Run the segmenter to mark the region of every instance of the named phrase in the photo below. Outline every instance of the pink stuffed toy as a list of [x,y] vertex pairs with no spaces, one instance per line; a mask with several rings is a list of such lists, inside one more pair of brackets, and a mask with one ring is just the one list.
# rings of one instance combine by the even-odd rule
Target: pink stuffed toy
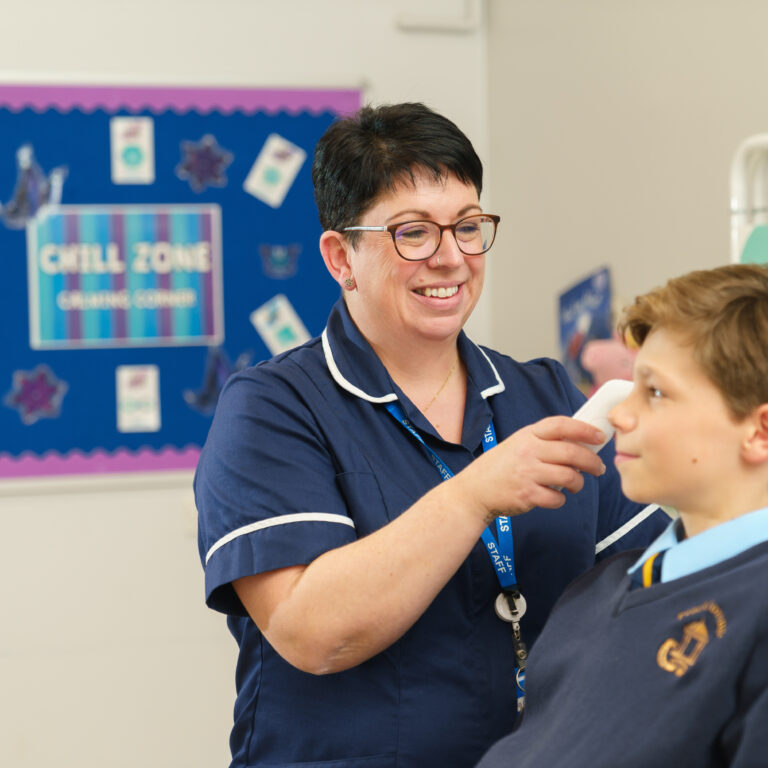
[[587,342],[584,346],[581,356],[581,365],[592,375],[593,383],[591,394],[606,381],[612,379],[619,379],[632,380],[634,359],[637,353],[637,347],[626,345],[615,333],[612,339],[595,339]]

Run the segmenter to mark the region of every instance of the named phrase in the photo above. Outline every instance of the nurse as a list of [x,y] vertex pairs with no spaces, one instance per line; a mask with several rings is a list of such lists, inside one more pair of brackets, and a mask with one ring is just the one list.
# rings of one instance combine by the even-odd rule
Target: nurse
[[423,768],[473,765],[491,743],[510,731],[523,700],[525,658],[556,599],[571,580],[615,549],[647,545],[665,526],[664,512],[631,503],[622,496],[609,446],[598,457],[579,442],[601,443],[598,431],[569,417],[584,400],[559,364],[546,358],[524,363],[472,343],[462,330],[482,291],[485,256],[493,244],[499,219],[481,207],[482,165],[470,142],[453,123],[419,103],[364,109],[331,125],[316,147],[312,177],[323,231],[319,247],[326,266],[343,291],[320,338],[238,374],[226,384],[197,470],[195,487],[207,605],[225,613],[239,648],[231,766],[323,766],[327,768]]

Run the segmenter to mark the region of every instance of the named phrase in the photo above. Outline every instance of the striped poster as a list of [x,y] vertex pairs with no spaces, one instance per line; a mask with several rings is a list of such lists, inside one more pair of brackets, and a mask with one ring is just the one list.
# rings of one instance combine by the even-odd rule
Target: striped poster
[[41,210],[27,226],[27,245],[30,328],[30,346],[34,349],[67,349],[193,345],[219,345],[224,339],[222,290],[221,213],[218,205],[98,206],[56,206]]

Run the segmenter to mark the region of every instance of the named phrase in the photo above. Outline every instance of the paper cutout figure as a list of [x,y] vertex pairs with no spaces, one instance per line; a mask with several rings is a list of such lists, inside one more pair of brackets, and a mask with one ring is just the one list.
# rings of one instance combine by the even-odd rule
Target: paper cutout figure
[[277,245],[261,244],[259,248],[264,273],[269,277],[275,279],[286,279],[295,275],[297,271],[297,263],[301,248],[301,244]]
[[267,139],[243,184],[245,191],[274,208],[280,208],[307,156],[305,150],[277,134],[270,134]]
[[249,317],[254,326],[272,355],[276,355],[300,345],[310,340],[311,336],[294,308],[288,299],[284,294],[278,294],[252,312]]
[[116,367],[117,430],[122,433],[157,432],[161,427],[159,369],[158,365],[144,364],[142,365],[122,365]]
[[233,155],[219,146],[215,138],[208,133],[199,142],[185,141],[181,142],[181,147],[184,157],[176,169],[176,174],[180,179],[188,181],[192,189],[196,192],[202,192],[207,186],[222,187],[227,185],[226,169],[233,160]]
[[153,184],[155,180],[155,158],[154,121],[151,117],[122,116],[110,118],[110,136],[111,176],[113,184]]
[[8,406],[17,410],[24,424],[30,425],[42,418],[58,418],[61,410],[62,400],[68,389],[68,385],[56,377],[47,365],[40,364],[32,371],[16,370],[12,377],[13,384],[12,389],[4,398],[4,403]]
[[47,177],[35,159],[33,147],[26,143],[18,149],[16,154],[17,164],[17,179],[11,200],[6,205],[0,205],[0,218],[9,229],[24,229],[28,221],[34,217],[43,205],[58,205],[61,201],[64,180],[67,174],[66,167],[55,167]]
[[209,347],[206,361],[202,387],[198,390],[184,390],[183,397],[186,403],[195,410],[205,415],[211,415],[214,411],[222,388],[229,377],[251,364],[253,355],[252,351],[243,352],[237,358],[234,364],[231,363],[226,353],[222,347]]

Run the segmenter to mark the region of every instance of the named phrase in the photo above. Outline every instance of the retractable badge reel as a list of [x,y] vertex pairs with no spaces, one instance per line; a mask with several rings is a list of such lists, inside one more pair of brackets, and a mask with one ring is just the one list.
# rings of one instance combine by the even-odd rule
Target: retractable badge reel
[[520,629],[520,620],[526,612],[527,605],[524,596],[516,589],[508,589],[501,592],[497,597],[495,603],[495,610],[498,617],[505,622],[511,623],[513,632],[513,651],[515,656],[516,666],[517,703],[519,713],[524,709],[525,670],[527,658],[527,649],[522,639]]

